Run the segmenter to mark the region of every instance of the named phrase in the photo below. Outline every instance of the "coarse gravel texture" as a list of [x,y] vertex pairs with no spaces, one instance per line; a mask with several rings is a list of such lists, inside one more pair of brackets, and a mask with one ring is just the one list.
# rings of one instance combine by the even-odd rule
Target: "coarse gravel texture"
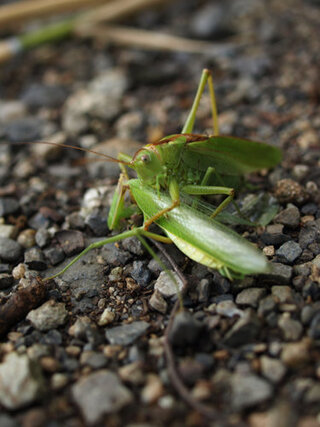
[[[222,2],[175,1],[158,11],[146,11],[131,19],[128,24],[155,31],[165,31],[185,37],[203,38],[219,44],[221,53],[213,55],[157,52],[107,46],[91,40],[69,39],[25,53],[0,67],[0,426],[128,426],[227,426],[269,427],[280,426],[315,427],[320,425],[320,179],[319,39],[320,2],[291,0],[275,1],[229,0]],[[138,240],[132,239],[91,251],[62,275],[44,285],[33,279],[37,276],[47,277],[61,270],[68,260],[89,244],[110,233],[105,223],[119,173],[117,165],[103,161],[80,164],[83,157],[90,160],[92,156],[59,147],[59,143],[77,145],[116,156],[119,151],[132,154],[142,145],[180,131],[189,110],[203,68],[212,69],[217,96],[221,133],[273,143],[283,150],[283,162],[273,170],[253,174],[238,196],[240,207],[249,202],[279,204],[268,225],[256,227],[238,226],[236,230],[262,249],[274,267],[271,273],[231,282],[214,271],[190,261],[172,245],[167,249],[188,280],[189,289],[184,299],[185,311],[177,314],[169,337],[179,375],[195,399],[216,410],[218,420],[213,422],[186,404],[173,386],[164,353],[164,333],[176,296],[175,288]],[[209,98],[206,91],[197,118],[195,132],[210,133],[211,123]],[[57,142],[57,146],[34,144],[12,146],[17,142],[42,140]]]

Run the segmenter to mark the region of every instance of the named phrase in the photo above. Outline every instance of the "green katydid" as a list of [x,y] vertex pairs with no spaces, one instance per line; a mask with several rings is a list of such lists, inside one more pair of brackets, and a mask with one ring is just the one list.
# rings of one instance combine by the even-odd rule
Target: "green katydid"
[[[144,237],[167,243],[173,243],[190,258],[209,267],[215,268],[223,275],[231,279],[245,275],[268,272],[268,264],[264,255],[244,238],[214,219],[234,198],[234,189],[220,185],[210,185],[222,176],[238,176],[265,168],[271,168],[278,164],[281,159],[281,151],[276,147],[263,143],[232,137],[219,135],[217,111],[212,76],[209,70],[203,70],[198,89],[194,102],[181,134],[172,135],[157,142],[149,144],[137,151],[133,157],[120,153],[117,160],[106,156],[108,160],[119,162],[122,171],[109,213],[108,224],[111,230],[118,228],[120,219],[129,217],[132,211],[124,206],[125,191],[130,191],[132,198],[144,215],[143,225],[91,244],[58,273],[53,278],[63,273],[86,253],[92,249],[130,237],[136,236],[146,245]],[[196,114],[202,94],[207,83],[209,87],[213,121],[214,136],[192,134]],[[197,209],[199,197],[203,195],[219,195],[227,196],[224,201],[207,216]],[[153,222],[159,225],[167,236],[154,233],[147,230]],[[129,179],[126,167],[134,169],[137,175],[137,179]],[[184,194],[192,196],[194,202],[190,205],[185,204],[182,198]]]

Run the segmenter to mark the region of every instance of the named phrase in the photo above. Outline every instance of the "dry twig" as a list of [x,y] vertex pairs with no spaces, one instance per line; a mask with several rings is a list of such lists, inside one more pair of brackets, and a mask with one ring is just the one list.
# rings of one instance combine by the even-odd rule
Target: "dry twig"
[[104,42],[127,46],[132,46],[152,50],[174,51],[178,51],[190,53],[208,53],[212,54],[221,50],[221,47],[205,41],[200,41],[188,39],[167,34],[157,32],[138,29],[121,26],[110,25],[106,26],[96,25],[81,25],[76,27],[76,33],[81,36],[92,36]]

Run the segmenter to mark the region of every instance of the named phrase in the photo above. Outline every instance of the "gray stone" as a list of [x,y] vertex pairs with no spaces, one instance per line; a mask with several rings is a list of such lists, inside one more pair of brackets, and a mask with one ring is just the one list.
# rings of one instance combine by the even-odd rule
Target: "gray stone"
[[280,360],[268,357],[269,356],[262,356],[260,360],[261,364],[261,371],[262,375],[275,384],[281,381],[286,373],[286,368],[282,362]]
[[16,226],[8,224],[0,224],[0,237],[13,239],[17,236],[18,230]]
[[43,331],[47,331],[51,329],[54,329],[62,325],[66,322],[68,317],[68,313],[65,307],[65,303],[58,303],[53,300],[49,300],[42,305],[36,309],[29,312],[27,318],[32,324],[36,329]]
[[36,232],[35,236],[35,240],[37,244],[40,248],[42,248],[46,246],[50,243],[51,239],[51,236],[49,232],[46,228],[39,228]]
[[136,321],[129,324],[114,327],[106,331],[106,337],[110,343],[110,344],[115,345],[122,345],[124,346],[132,344],[133,342],[141,336],[144,335],[149,327],[148,323],[144,321]]
[[307,403],[320,403],[320,384],[318,383],[316,383],[312,385],[307,392],[304,397],[304,401]]
[[258,315],[264,317],[268,314],[274,311],[276,307],[276,303],[271,295],[268,295],[268,296],[264,298],[260,301],[258,311]]
[[164,297],[171,297],[177,294],[178,289],[180,293],[183,288],[183,284],[179,277],[176,273],[172,271],[171,273],[175,279],[176,283],[170,278],[166,272],[162,271],[159,276],[154,286],[154,289],[158,290]]
[[259,332],[261,328],[261,324],[259,320],[254,313],[250,310],[245,312],[244,316],[239,319],[226,334],[224,339],[224,343],[228,346],[240,346],[251,342],[255,339]]
[[272,397],[273,392],[273,388],[267,381],[253,374],[249,373],[235,373],[231,378],[231,406],[236,410],[242,410],[264,402]]
[[96,118],[106,120],[112,119],[120,112],[122,97],[127,85],[127,79],[123,72],[119,69],[112,69],[102,73],[89,83],[87,87],[78,90],[69,97],[65,105],[63,117],[63,127],[66,132],[72,135],[77,135],[88,129],[90,123],[89,118]]
[[9,141],[14,142],[30,142],[41,139],[44,135],[43,134],[43,130],[45,126],[46,122],[35,117],[25,117],[20,119],[15,120],[8,124],[5,128],[5,134]]
[[17,353],[13,352],[7,356],[2,364],[0,364],[0,403],[8,409],[13,410],[22,408],[36,401],[40,394],[44,388],[44,382],[39,365],[32,361],[25,355],[19,356]]
[[310,357],[310,338],[300,340],[299,342],[288,343],[284,345],[281,354],[281,359],[285,365],[291,368],[295,368],[305,364],[309,361]]
[[151,308],[161,313],[166,313],[168,305],[167,304],[167,303],[159,291],[155,289],[150,299],[149,300],[149,304]]
[[65,254],[63,250],[61,248],[57,247],[51,247],[53,248],[48,248],[44,250],[44,254],[45,256],[49,261],[52,266],[56,265],[63,261],[65,258]]
[[311,221],[306,224],[300,229],[299,238],[299,244],[302,249],[306,249],[308,245],[314,242],[319,241],[320,237],[320,226],[318,222],[316,221]]
[[21,255],[22,251],[22,247],[15,241],[11,239],[2,237],[0,237],[0,258],[4,261],[13,262],[18,260]]
[[244,312],[237,307],[235,303],[231,300],[224,300],[217,303],[216,306],[215,310],[217,314],[230,318],[237,315],[238,316],[243,316]]
[[320,339],[320,312],[318,312],[313,318],[311,322],[310,327],[308,332],[309,336],[313,339],[318,340]]
[[0,217],[15,213],[19,210],[20,206],[18,200],[15,199],[10,197],[0,197]]
[[106,212],[101,212],[98,210],[93,210],[85,219],[85,224],[88,225],[95,235],[100,237],[105,236],[107,235],[109,230],[107,222],[108,216]]
[[309,305],[305,305],[302,309],[300,314],[300,318],[303,325],[309,325],[316,312],[316,310],[313,306]]
[[24,117],[26,114],[26,107],[21,101],[9,100],[1,100],[0,103],[0,124],[7,124],[7,123],[20,118]]
[[133,267],[131,272],[131,276],[140,286],[145,287],[150,283],[151,279],[151,272],[148,270],[146,262],[139,260],[133,262]]
[[145,251],[145,250],[141,242],[135,237],[132,237],[125,239],[122,241],[122,248],[130,252],[135,255],[140,256],[144,255]]
[[170,333],[169,338],[172,344],[177,347],[181,347],[194,344],[198,339],[199,335],[203,328],[203,324],[193,316],[190,312],[186,311],[182,311],[177,314],[174,318],[173,325]]
[[28,267],[29,269],[38,270],[44,270],[48,267],[47,266],[43,252],[39,249],[40,248],[34,247],[25,252],[24,257],[24,262]]
[[83,365],[87,365],[94,369],[99,369],[103,368],[107,365],[108,361],[107,357],[103,354],[99,352],[91,351],[83,351],[81,355],[80,360],[80,364]]
[[31,229],[32,228],[27,228],[20,232],[18,238],[17,237],[17,242],[24,248],[26,249],[31,248],[34,246],[35,246],[35,230]]
[[227,33],[233,32],[232,20],[230,18],[229,7],[222,3],[217,3],[213,4],[209,3],[204,6],[198,9],[194,15],[190,23],[190,29],[194,36],[202,38],[208,38]]
[[3,427],[20,427],[21,425],[20,423],[8,415],[6,414],[0,414],[0,426]]
[[271,266],[271,270],[268,274],[260,276],[263,277],[261,278],[266,277],[268,281],[275,282],[281,284],[285,284],[283,285],[290,283],[290,282],[292,275],[292,267],[290,266],[279,263],[271,263],[270,266]]
[[292,205],[288,207],[279,213],[274,219],[275,222],[291,228],[295,228],[299,225],[300,221],[300,212],[299,210],[296,206]]
[[242,305],[248,305],[254,308],[258,306],[259,302],[266,294],[266,289],[262,288],[247,288],[249,289],[245,289],[238,294],[236,298],[236,303]]
[[85,245],[83,235],[80,231],[74,230],[63,230],[58,232],[55,236],[57,239],[66,255],[67,256],[72,256],[78,253],[84,249]]
[[301,255],[302,251],[302,250],[298,243],[297,243],[293,241],[289,241],[285,243],[276,251],[276,254],[280,262],[291,264]]
[[279,318],[278,323],[278,325],[282,332],[284,339],[288,341],[295,341],[299,339],[302,333],[303,329],[301,323],[293,319],[291,319],[289,313],[285,313]]
[[73,399],[78,406],[88,424],[93,424],[99,422],[104,415],[117,412],[129,404],[133,401],[133,394],[123,385],[115,374],[107,370],[101,370],[80,379],[72,388]]
[[294,300],[294,294],[292,289],[288,286],[272,286],[271,291],[272,291],[272,295],[278,303],[292,303]]
[[5,273],[0,273],[0,289],[5,289],[9,287],[13,284],[13,276],[11,274]]
[[39,83],[33,83],[26,88],[22,95],[22,100],[31,108],[42,108],[40,107],[55,108],[61,106],[65,100],[67,96],[67,92],[65,88],[61,86],[57,85],[51,85]]

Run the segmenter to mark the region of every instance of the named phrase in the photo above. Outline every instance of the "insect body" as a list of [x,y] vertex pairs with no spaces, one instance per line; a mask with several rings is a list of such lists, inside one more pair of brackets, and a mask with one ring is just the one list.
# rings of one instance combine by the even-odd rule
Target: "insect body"
[[[132,197],[144,215],[144,225],[92,244],[81,253],[58,274],[62,273],[83,255],[91,249],[132,236],[152,238],[166,243],[173,242],[188,256],[194,260],[207,266],[218,269],[220,273],[230,278],[268,271],[267,260],[261,252],[235,232],[213,219],[233,200],[235,189],[221,185],[225,177],[232,176],[239,177],[246,173],[275,166],[281,159],[281,150],[267,144],[219,135],[216,105],[211,74],[208,70],[203,70],[195,100],[181,134],[172,135],[152,144],[147,145],[141,149],[132,157],[120,153],[118,160],[122,172],[113,199],[108,220],[109,229],[113,230],[119,227],[120,219],[128,217],[132,211],[124,203],[125,192],[130,191]],[[195,116],[206,82],[209,86],[213,120],[214,136],[192,134]],[[225,195],[226,197],[212,212],[209,216],[202,213],[197,209],[200,195]],[[167,237],[147,231],[152,223],[157,223],[166,233]],[[126,167],[134,169],[138,179],[129,180]],[[192,204],[184,204],[183,195],[192,196]]]

